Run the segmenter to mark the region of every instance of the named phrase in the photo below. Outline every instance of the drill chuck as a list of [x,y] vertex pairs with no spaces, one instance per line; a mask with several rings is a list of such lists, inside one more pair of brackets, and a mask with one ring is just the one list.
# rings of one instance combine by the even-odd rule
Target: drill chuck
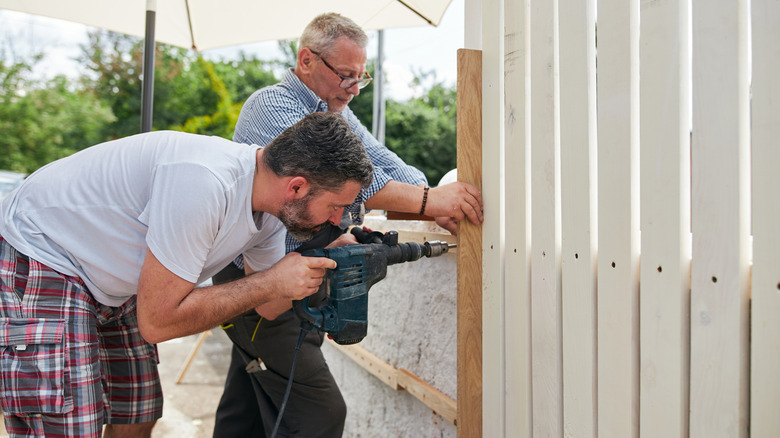
[[425,247],[425,257],[436,257],[444,254],[448,252],[450,248],[454,248],[457,246],[454,244],[448,244],[447,242],[435,241],[428,241],[423,244]]

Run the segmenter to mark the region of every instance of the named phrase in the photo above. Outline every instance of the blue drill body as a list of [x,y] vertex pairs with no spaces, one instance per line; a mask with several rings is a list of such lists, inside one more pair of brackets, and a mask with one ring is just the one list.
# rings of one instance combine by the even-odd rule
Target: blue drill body
[[412,242],[398,243],[398,234],[394,230],[383,235],[377,232],[369,233],[358,228],[353,228],[353,232],[361,242],[373,242],[323,249],[303,251],[303,256],[326,257],[336,261],[338,267],[328,271],[317,293],[302,300],[293,302],[293,307],[300,318],[320,330],[324,330],[338,344],[353,344],[361,341],[367,333],[368,291],[375,284],[385,278],[388,265],[419,260],[422,256],[433,257],[446,253],[452,245],[437,241],[421,243]]

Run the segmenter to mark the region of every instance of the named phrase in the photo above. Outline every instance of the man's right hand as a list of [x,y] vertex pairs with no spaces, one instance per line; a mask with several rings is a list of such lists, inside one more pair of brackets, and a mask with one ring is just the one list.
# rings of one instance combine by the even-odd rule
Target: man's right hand
[[322,257],[305,257],[296,252],[290,252],[272,267],[264,272],[266,278],[264,281],[271,280],[278,295],[278,299],[299,300],[316,293],[328,269],[336,269],[336,262],[330,259]]

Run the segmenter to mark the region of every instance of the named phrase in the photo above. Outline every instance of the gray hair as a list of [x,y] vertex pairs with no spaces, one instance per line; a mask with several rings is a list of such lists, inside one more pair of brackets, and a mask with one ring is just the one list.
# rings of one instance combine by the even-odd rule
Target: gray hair
[[327,56],[335,45],[336,40],[340,37],[345,37],[365,49],[368,43],[368,38],[363,29],[352,20],[346,17],[336,13],[325,13],[314,18],[305,28],[299,40],[299,49],[307,47],[311,50]]
[[339,113],[317,112],[308,115],[286,130],[267,145],[262,156],[263,165],[279,177],[302,176],[312,185],[315,192],[323,189],[332,192],[340,190],[347,181],[356,181],[366,188],[373,180],[373,165],[360,139],[350,128],[346,120]]

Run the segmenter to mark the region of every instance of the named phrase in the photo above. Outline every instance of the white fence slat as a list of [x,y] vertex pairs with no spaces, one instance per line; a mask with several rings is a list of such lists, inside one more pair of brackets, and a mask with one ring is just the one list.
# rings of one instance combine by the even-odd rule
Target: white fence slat
[[639,129],[639,0],[600,0],[598,6],[598,203],[598,437],[615,437],[638,438],[639,432]]
[[505,12],[505,118],[505,143],[506,167],[504,173],[506,177],[506,220],[509,230],[506,234],[505,305],[506,332],[512,334],[506,338],[506,430],[509,436],[531,436],[531,355],[530,236],[530,155],[528,110],[529,104],[526,88],[529,69],[528,0],[506,1]]
[[531,276],[532,328],[532,380],[533,436],[546,437],[559,437],[563,435],[562,365],[561,324],[560,232],[561,228],[560,203],[559,115],[557,81],[558,77],[557,40],[557,1],[533,0],[530,7],[531,81],[531,138],[532,236]]
[[505,398],[503,394],[505,386],[505,355],[504,282],[504,245],[503,236],[505,219],[503,215],[503,101],[503,67],[503,10],[494,2],[485,2],[482,17],[483,23],[482,30],[484,45],[482,53],[482,102],[483,124],[482,134],[483,198],[485,206],[485,220],[482,226],[483,244],[483,362],[483,436],[503,437],[505,433]]
[[688,0],[661,0],[642,3],[640,14],[640,194],[641,261],[640,268],[640,437],[686,437],[688,429],[689,310],[690,224],[690,110],[689,5]]
[[751,370],[750,431],[753,438],[768,438],[776,436],[780,428],[780,348],[780,253],[780,201],[780,143],[780,18],[780,2],[773,0],[752,0],[752,93],[752,221],[753,239],[751,343]]
[[748,298],[749,276],[749,114],[748,41],[748,0],[693,0],[692,18],[693,53],[692,216],[693,244],[691,278],[690,429],[690,438],[746,437],[748,421],[749,313]]
[[564,357],[563,366],[563,418],[565,434],[573,436],[595,438],[597,430],[596,329],[596,244],[597,239],[596,204],[597,187],[595,53],[595,0],[559,0],[560,92],[560,124],[566,128],[560,130],[562,246],[562,329]]

